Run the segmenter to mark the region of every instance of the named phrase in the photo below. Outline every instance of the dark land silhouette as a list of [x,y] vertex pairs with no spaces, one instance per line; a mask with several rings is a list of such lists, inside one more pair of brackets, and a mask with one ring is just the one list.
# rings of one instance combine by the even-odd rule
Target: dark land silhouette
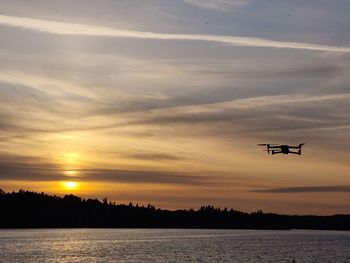
[[0,189],[0,228],[188,228],[243,229],[311,229],[334,230],[350,230],[350,215],[316,216],[297,216],[272,214],[259,211],[252,213],[246,213],[227,208],[222,209],[211,206],[204,206],[197,210],[179,210],[173,211],[158,209],[151,205],[141,206],[131,204],[127,205],[117,205],[106,198],[102,201],[95,199],[85,199],[72,195],[61,197],[21,190],[15,192],[7,193]]

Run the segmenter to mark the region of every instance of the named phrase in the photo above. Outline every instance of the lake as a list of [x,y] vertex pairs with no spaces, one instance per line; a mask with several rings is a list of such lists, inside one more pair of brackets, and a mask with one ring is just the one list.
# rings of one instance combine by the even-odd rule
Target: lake
[[0,230],[0,262],[129,262],[294,262],[344,262],[350,262],[350,232],[326,231],[306,231],[302,230],[288,231],[223,230],[150,229],[37,229],[33,230]]

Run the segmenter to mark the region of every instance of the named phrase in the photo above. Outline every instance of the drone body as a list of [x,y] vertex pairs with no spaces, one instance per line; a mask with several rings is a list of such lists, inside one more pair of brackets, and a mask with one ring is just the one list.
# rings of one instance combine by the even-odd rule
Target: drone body
[[[271,153],[272,155],[277,154],[294,154],[301,155],[302,145],[303,147],[304,143],[302,143],[297,146],[284,145],[270,144],[258,144],[258,146],[266,146],[266,150],[268,153],[269,154]],[[293,151],[290,149],[295,149],[298,151]]]

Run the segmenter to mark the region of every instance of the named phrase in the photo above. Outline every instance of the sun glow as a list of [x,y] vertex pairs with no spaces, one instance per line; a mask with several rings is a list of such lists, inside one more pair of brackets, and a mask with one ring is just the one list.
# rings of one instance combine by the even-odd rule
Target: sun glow
[[65,153],[64,156],[65,163],[71,165],[75,165],[79,162],[80,156],[80,154],[76,152],[67,152],[69,153]]
[[67,176],[76,176],[77,174],[77,172],[72,170],[67,170],[69,171],[64,171],[64,174]]
[[72,190],[77,189],[78,185],[76,182],[68,181],[63,183],[64,188],[68,190]]

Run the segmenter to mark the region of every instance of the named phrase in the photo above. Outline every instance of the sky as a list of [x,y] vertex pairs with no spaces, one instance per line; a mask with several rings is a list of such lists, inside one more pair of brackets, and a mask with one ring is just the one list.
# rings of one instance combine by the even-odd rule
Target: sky
[[[348,32],[350,3],[346,0],[309,0],[305,1],[267,0],[60,0],[0,0],[0,188],[9,191],[24,189],[60,195],[72,193],[87,198],[105,198],[121,203],[151,204],[166,209],[197,208],[203,205],[226,207],[248,212],[259,210],[289,214],[323,214],[350,213],[350,36]],[[302,155],[267,155],[258,143],[297,144],[306,143]]]

